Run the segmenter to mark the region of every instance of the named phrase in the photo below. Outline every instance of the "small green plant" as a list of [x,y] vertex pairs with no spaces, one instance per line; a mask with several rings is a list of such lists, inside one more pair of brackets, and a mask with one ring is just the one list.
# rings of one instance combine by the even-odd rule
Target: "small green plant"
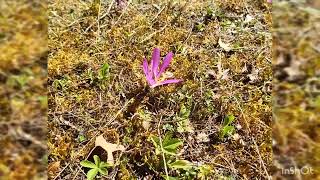
[[207,108],[207,112],[212,114],[213,113],[215,112],[214,103],[214,99],[213,101],[214,97],[213,99],[215,92],[214,94],[213,90],[209,89],[211,90],[209,90],[204,93],[205,99],[205,104]]
[[106,64],[103,64],[101,68],[99,70],[97,78],[99,83],[100,88],[104,90],[105,89],[107,84],[107,80],[109,79],[110,71],[110,67],[108,63],[104,63]]
[[93,156],[94,160],[94,163],[90,161],[86,160],[81,161],[80,164],[82,166],[90,169],[87,173],[87,180],[93,180],[98,174],[99,172],[102,175],[107,175],[108,173],[107,168],[113,166],[108,163],[104,162],[100,160],[99,156],[95,155]]
[[78,136],[78,140],[80,143],[86,141],[87,139],[85,135],[83,134],[79,134]]
[[65,76],[61,79],[58,79],[54,80],[53,85],[53,87],[57,90],[63,90],[63,91],[68,89],[69,85],[71,84],[71,80],[70,80],[69,76]]
[[104,63],[106,64],[103,64],[98,73],[98,79],[101,80],[106,80],[109,76],[110,71],[110,67],[108,63]]
[[195,27],[197,31],[201,32],[205,30],[205,25],[201,23],[200,23],[195,26]]
[[207,165],[200,165],[202,166],[198,167],[198,172],[199,170],[198,177],[199,179],[204,180],[211,174],[213,173],[213,168],[211,166]]
[[[180,159],[178,157],[177,151],[179,147],[183,145],[183,141],[177,138],[172,138],[172,135],[169,133],[165,135],[165,137],[161,140],[159,137],[155,136],[151,136],[151,138],[150,138],[154,145],[156,149],[156,155],[161,155],[162,153],[164,159],[162,159],[162,167],[164,167],[176,172],[179,175],[175,175],[178,177],[169,176],[168,174],[162,174],[161,176],[166,180],[178,180],[182,179],[189,180],[196,179],[194,178],[199,177],[201,179],[205,179],[213,172],[211,167],[206,165],[198,166],[197,166],[190,162],[186,160]],[[162,142],[162,144],[159,143]]]
[[38,96],[37,99],[40,103],[41,108],[45,109],[46,108],[48,107],[48,97],[46,96]]
[[86,70],[84,74],[84,76],[87,80],[91,80],[88,82],[91,84],[93,84],[95,80],[94,71],[90,68]]
[[186,105],[182,104],[180,109],[179,116],[177,118],[177,131],[181,133],[186,132],[193,132],[193,129],[190,122],[189,118],[191,111],[189,106],[184,106]]
[[156,136],[151,136],[151,140],[153,143],[156,149],[156,154],[158,155],[162,153],[170,155],[176,155],[177,150],[179,146],[183,145],[183,141],[179,139],[175,138],[172,138],[172,134],[166,134],[164,139],[162,140],[162,144],[160,144],[160,138]]
[[220,131],[220,138],[225,138],[223,137],[229,136],[233,134],[235,130],[235,127],[231,124],[235,119],[236,118],[232,115],[227,115],[224,119],[224,121],[222,127]]
[[27,75],[25,74],[21,74],[23,75],[13,75],[8,78],[7,84],[8,86],[21,88],[21,89],[26,86],[28,82],[31,78]]

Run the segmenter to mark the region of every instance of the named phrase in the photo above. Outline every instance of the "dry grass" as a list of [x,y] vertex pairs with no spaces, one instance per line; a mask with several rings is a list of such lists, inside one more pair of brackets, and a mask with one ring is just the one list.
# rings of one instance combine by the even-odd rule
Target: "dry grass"
[[[274,116],[275,122],[273,127],[274,141],[274,160],[275,168],[274,177],[277,179],[320,179],[320,154],[319,150],[320,146],[319,130],[320,120],[320,95],[319,91],[320,79],[320,68],[319,33],[320,31],[319,27],[320,11],[312,8],[319,8],[317,1],[311,1],[307,3],[286,3],[284,2],[275,4],[273,11],[274,17],[274,80]],[[290,173],[289,169],[302,169],[304,173]],[[311,167],[312,172],[308,171]]]
[[[140,178],[159,179],[161,174],[165,173],[164,169],[158,166],[160,157],[155,155],[153,144],[148,140],[151,135],[165,134],[170,131],[175,137],[183,140],[184,144],[179,157],[194,163],[210,165],[213,170],[207,178],[268,179],[268,170],[271,165],[271,92],[269,88],[272,75],[270,48],[271,43],[269,6],[263,1],[252,2],[246,1],[222,2],[200,1],[155,1],[127,2],[128,6],[119,6],[116,2],[104,1],[94,4],[90,1],[59,0],[49,2],[49,46],[50,50],[48,66],[49,78],[49,136],[48,140],[49,150],[49,178],[54,179],[80,179],[86,176],[79,164],[88,154],[93,146],[94,137],[102,133],[110,142],[123,144],[127,149],[121,156],[117,155],[117,163],[105,178],[127,179]],[[183,78],[184,82],[178,85],[172,85],[148,89],[141,68],[143,56],[150,57],[153,47],[161,47],[163,57],[166,52],[173,51],[175,55],[169,70],[176,77]],[[228,114],[235,115],[236,136],[220,139],[219,133],[223,119]],[[190,110],[189,122],[193,132],[178,132],[176,119],[183,104]],[[110,74],[107,80],[90,83],[89,70],[95,76],[101,66],[106,63],[110,65]],[[222,42],[231,44],[232,50],[228,52],[219,45],[219,38]],[[204,143],[199,138],[202,134],[210,140]],[[78,136],[86,136],[86,141],[79,143]],[[171,176],[177,176],[177,171],[169,170]]]
[[46,67],[47,41],[46,36],[47,32],[46,5],[38,1],[10,1],[5,0],[0,2],[0,48],[1,52],[0,59],[0,141],[1,148],[0,153],[0,179],[14,179],[46,178],[46,150],[45,141],[46,134],[45,127],[47,112],[46,75]]

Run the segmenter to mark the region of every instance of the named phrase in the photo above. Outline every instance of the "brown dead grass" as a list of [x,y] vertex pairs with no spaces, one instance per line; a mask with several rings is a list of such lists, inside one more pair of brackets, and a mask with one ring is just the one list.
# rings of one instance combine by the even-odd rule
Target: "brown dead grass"
[[5,0],[0,2],[0,108],[0,146],[2,147],[0,151],[0,179],[10,179],[14,180],[27,179],[41,179],[46,178],[46,145],[45,147],[46,133],[47,100],[46,91],[46,74],[47,29],[46,5],[38,0],[28,1],[10,1]]
[[[274,82],[274,98],[275,102],[274,107],[274,119],[275,121],[273,129],[274,143],[274,161],[275,167],[274,178],[279,179],[319,179],[320,175],[319,132],[319,104],[319,74],[320,61],[319,44],[319,10],[311,8],[316,7],[316,1],[311,1],[306,4],[300,3],[277,3],[274,9],[274,70],[275,79]],[[291,173],[289,169],[303,169],[303,173]]]

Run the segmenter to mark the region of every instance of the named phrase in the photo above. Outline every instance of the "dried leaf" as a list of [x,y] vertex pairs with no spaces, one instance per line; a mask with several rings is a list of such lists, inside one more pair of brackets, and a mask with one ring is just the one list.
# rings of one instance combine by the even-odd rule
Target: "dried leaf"
[[296,78],[304,75],[304,73],[300,68],[300,67],[302,64],[303,63],[298,60],[293,60],[290,65],[289,67],[284,68],[284,70],[288,75],[289,76],[288,79],[291,80],[295,80]]
[[224,49],[224,50],[228,52],[233,49],[231,48],[233,47],[229,46],[231,45],[223,42],[222,41],[220,38],[218,42],[220,46],[220,47]]
[[221,80],[228,80],[229,78],[229,73],[230,69],[225,69],[227,70],[224,70],[221,76]]
[[261,70],[257,69],[253,69],[251,73],[252,74],[249,74],[247,75],[252,83],[257,81],[259,78],[259,71]]
[[221,62],[218,62],[217,68],[218,66],[218,72],[216,76],[217,79],[226,80],[230,79],[229,78],[229,73],[230,69],[223,69],[222,66]]
[[95,146],[99,146],[101,147],[106,151],[107,151],[108,156],[107,161],[108,163],[113,164],[114,164],[114,160],[112,152],[113,153],[115,151],[124,151],[125,149],[125,147],[124,146],[115,144],[109,143],[104,139],[103,135],[101,135],[97,137],[95,142]]
[[60,169],[60,161],[55,161],[57,162],[53,162],[48,165],[48,169],[47,170],[50,177],[53,176],[55,176]]

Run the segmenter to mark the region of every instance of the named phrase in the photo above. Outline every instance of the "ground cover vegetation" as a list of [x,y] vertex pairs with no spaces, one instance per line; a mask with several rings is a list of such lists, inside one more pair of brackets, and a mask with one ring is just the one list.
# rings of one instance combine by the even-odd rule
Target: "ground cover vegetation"
[[319,39],[320,25],[320,6],[319,1],[291,1],[293,2],[282,1],[273,4],[273,53],[274,77],[273,110],[274,124],[273,129],[274,175],[274,179],[320,179],[320,140],[319,136],[320,118],[320,95],[319,91],[320,79],[320,43]]
[[[50,179],[82,179],[86,178],[123,179],[267,179],[272,162],[271,137],[272,114],[271,89],[272,70],[271,51],[271,5],[264,1],[148,1],[50,0],[48,9],[49,19],[48,96],[49,113],[48,124],[48,142],[49,154],[48,175]],[[142,67],[144,58],[150,62],[154,48],[160,48],[161,61],[171,51],[173,58],[169,66],[161,77],[183,80],[178,83],[155,86],[151,86]],[[111,162],[107,150],[111,147],[115,148]],[[117,150],[116,144],[124,147]]]
[[39,0],[30,1],[26,0],[13,1],[9,0],[1,0],[0,5],[0,108],[0,180],[42,179],[46,177],[47,154],[46,139],[47,103],[47,92],[46,88],[47,72],[47,26],[46,3]]

